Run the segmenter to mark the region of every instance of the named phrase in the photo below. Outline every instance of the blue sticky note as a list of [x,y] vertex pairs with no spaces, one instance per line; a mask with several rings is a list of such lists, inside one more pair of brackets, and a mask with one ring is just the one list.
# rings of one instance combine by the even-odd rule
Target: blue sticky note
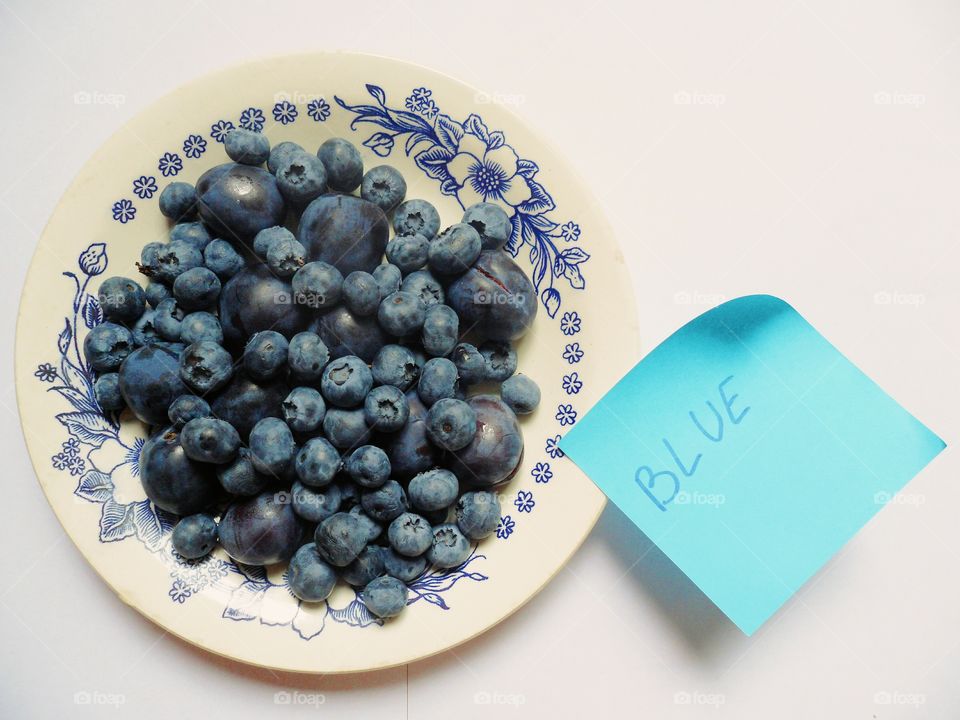
[[625,376],[562,439],[559,446],[642,531],[746,634],[752,634],[877,512],[883,504],[945,447],[944,442],[879,388],[782,299],[757,294],[732,300],[697,317],[660,344]]

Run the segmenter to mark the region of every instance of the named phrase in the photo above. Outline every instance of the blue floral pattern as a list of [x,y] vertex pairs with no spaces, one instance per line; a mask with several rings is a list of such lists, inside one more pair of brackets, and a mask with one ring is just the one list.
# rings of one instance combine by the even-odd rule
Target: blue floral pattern
[[285,125],[289,124],[295,121],[298,115],[297,109],[295,105],[286,100],[284,100],[275,104],[272,110],[272,114],[275,121]]
[[257,132],[262,131],[265,123],[265,119],[262,110],[254,107],[250,107],[240,113],[239,123],[241,128]]
[[142,175],[133,181],[133,190],[134,194],[141,199],[151,199],[156,192],[158,188],[155,177]]
[[555,418],[561,426],[569,426],[575,424],[577,417],[577,413],[573,408],[571,404],[560,404],[555,415]]
[[331,109],[329,104],[324,98],[317,98],[310,101],[307,106],[308,115],[316,122],[324,122],[331,116]]
[[130,199],[121,199],[113,204],[112,209],[112,216],[114,220],[124,224],[134,219],[136,214],[136,208]]
[[569,395],[578,394],[582,388],[583,382],[581,381],[577,372],[573,372],[563,376],[562,385],[563,390]]
[[564,335],[571,336],[580,332],[581,328],[581,319],[579,315],[575,310],[571,312],[565,312],[561,319],[561,330]]
[[584,356],[584,352],[581,348],[579,342],[566,344],[562,356],[569,364],[575,364],[580,362]]
[[515,522],[509,514],[501,517],[496,530],[496,536],[500,539],[508,539],[513,533],[515,529]]
[[211,137],[218,143],[223,143],[227,134],[235,128],[234,124],[227,120],[220,120],[211,125],[210,132]]
[[538,462],[531,471],[532,476],[537,483],[545,484],[550,482],[553,477],[553,473],[549,463],[543,462]]
[[534,500],[532,492],[519,490],[513,504],[520,513],[528,513],[532,511],[536,504]]
[[561,437],[559,434],[547,439],[545,445],[545,451],[552,459],[557,459],[565,457],[565,453],[560,449],[559,444]]
[[158,162],[158,168],[164,177],[170,177],[175,176],[183,169],[183,162],[180,156],[174,153],[167,152],[162,156]]
[[195,134],[190,134],[185,140],[183,144],[183,153],[189,158],[195,159],[200,157],[206,150],[207,144],[206,140],[202,136]]

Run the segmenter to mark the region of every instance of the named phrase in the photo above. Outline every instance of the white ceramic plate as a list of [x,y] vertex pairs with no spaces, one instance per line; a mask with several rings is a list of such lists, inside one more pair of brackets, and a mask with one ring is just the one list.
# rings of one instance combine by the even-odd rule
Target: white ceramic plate
[[[202,78],[166,96],[119,131],[88,161],[57,207],[41,239],[22,295],[16,344],[17,392],[24,431],[39,481],[58,518],[81,552],[124,601],[178,637],[232,659],[283,670],[330,673],[369,670],[414,661],[477,636],[523,604],[560,569],[592,528],[604,503],[603,495],[555,448],[555,439],[633,364],[639,345],[632,292],[618,247],[590,192],[571,172],[560,155],[490,97],[436,72],[389,59],[355,54],[316,54],[259,61]],[[119,425],[99,412],[81,352],[83,336],[103,317],[95,299],[99,282],[112,275],[136,276],[134,264],[144,243],[165,238],[169,225],[157,209],[158,191],[173,179],[193,182],[209,167],[227,161],[220,138],[233,125],[265,132],[274,143],[289,139],[313,149],[330,136],[348,137],[362,149],[366,166],[387,162],[401,170],[409,184],[408,197],[424,197],[438,206],[444,225],[459,221],[463,207],[482,197],[502,203],[514,217],[516,258],[535,280],[542,305],[535,325],[520,345],[520,370],[539,382],[544,396],[539,411],[523,420],[526,448],[521,472],[502,491],[503,516],[496,536],[481,542],[463,567],[447,572],[429,572],[411,586],[410,605],[398,620],[376,623],[348,587],[338,587],[327,603],[302,605],[286,590],[282,568],[239,568],[221,552],[193,564],[179,561],[170,548],[170,519],[147,502],[137,476],[137,461],[146,428],[125,416]]]

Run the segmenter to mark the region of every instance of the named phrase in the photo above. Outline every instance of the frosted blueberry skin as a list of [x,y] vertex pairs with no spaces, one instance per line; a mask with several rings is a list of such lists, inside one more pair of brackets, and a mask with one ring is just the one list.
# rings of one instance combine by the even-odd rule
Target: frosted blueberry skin
[[307,441],[298,452],[295,458],[295,471],[300,480],[306,485],[316,488],[328,486],[342,467],[342,462],[340,454],[337,450],[325,437],[314,437]]
[[380,297],[383,298],[390,294],[399,290],[402,279],[402,273],[398,267],[389,263],[385,263],[377,266],[371,273],[377,282],[380,290]]
[[223,389],[211,403],[211,408],[214,415],[230,423],[238,432],[242,439],[247,439],[255,424],[266,417],[280,417],[282,400],[289,394],[290,389],[285,381],[280,380],[264,383],[257,383],[243,374],[239,374]]
[[373,360],[371,369],[375,381],[382,385],[393,386],[401,390],[405,390],[415,383],[420,374],[420,369],[417,364],[415,355],[409,348],[395,344],[388,344],[380,347]]
[[422,268],[427,264],[430,242],[425,236],[417,234],[393,237],[387,244],[385,252],[389,262],[399,268],[402,274],[408,274]]
[[291,499],[294,511],[302,518],[309,522],[318,523],[331,516],[339,510],[342,498],[339,487],[332,483],[321,489],[308,487],[298,480],[294,482],[291,491]]
[[480,346],[479,351],[484,360],[486,380],[491,381],[502,382],[516,373],[518,362],[517,352],[509,342],[487,341]]
[[160,338],[155,326],[155,320],[156,314],[154,310],[146,310],[132,327],[132,333],[134,345],[140,347],[152,344],[160,340]]
[[372,168],[363,176],[361,184],[361,197],[377,205],[385,212],[390,210],[403,200],[406,194],[407,184],[401,173],[391,166],[387,165],[380,165]]
[[447,289],[448,302],[457,312],[463,325],[473,327],[475,331],[488,339],[505,341],[514,340],[524,335],[533,323],[537,312],[537,296],[532,284],[526,274],[504,251],[484,251],[469,271],[454,281]]
[[389,618],[398,615],[406,607],[407,595],[407,588],[405,584],[393,577],[386,575],[377,578],[368,583],[360,593],[360,599],[372,614],[380,618]]
[[119,374],[115,372],[101,374],[97,379],[94,385],[94,393],[98,404],[103,411],[108,412],[121,410],[125,405],[122,394],[120,390]]
[[425,317],[426,307],[415,294],[401,290],[390,295],[383,299],[377,312],[377,320],[382,328],[391,335],[395,337],[404,337],[419,331],[422,327]]
[[324,433],[331,443],[338,449],[346,451],[367,441],[370,436],[370,430],[365,421],[363,409],[344,409],[333,407],[328,409],[322,424]]
[[381,299],[379,287],[374,277],[369,273],[361,271],[354,271],[344,279],[342,290],[344,303],[353,314],[359,316],[368,316],[377,312]]
[[277,276],[286,279],[291,278],[306,263],[306,251],[302,244],[294,238],[281,238],[270,243],[267,248],[266,259],[268,268]]
[[200,222],[179,222],[170,229],[169,238],[171,242],[182,242],[189,245],[202,252],[212,240],[212,237],[204,224]]
[[413,557],[404,557],[391,548],[383,548],[382,557],[384,564],[384,570],[386,574],[399,580],[404,583],[410,583],[418,577],[425,571],[427,563],[425,556]]
[[458,373],[455,363],[445,358],[431,358],[424,366],[417,385],[417,392],[426,407],[430,407],[440,399],[454,397],[457,391]]
[[246,344],[243,354],[243,368],[245,373],[253,379],[260,382],[272,379],[280,375],[286,370],[289,347],[289,341],[281,334],[272,330],[266,330],[254,334]]
[[401,285],[401,290],[416,295],[427,308],[437,304],[442,304],[445,300],[445,294],[441,282],[428,270],[419,270],[406,275]]
[[230,464],[217,468],[217,476],[222,488],[232,495],[249,497],[259,494],[268,486],[270,478],[257,472],[253,467],[248,447],[240,447],[237,456]]
[[175,280],[172,287],[173,294],[181,308],[186,311],[195,311],[205,309],[215,304],[221,290],[221,282],[217,275],[207,267],[195,267],[179,275]]
[[146,441],[142,447],[139,461],[140,479],[147,497],[160,509],[179,515],[190,515],[201,511],[213,501],[217,485],[212,465],[191,461],[181,446],[179,433],[171,428],[156,434]]
[[274,330],[288,338],[301,331],[309,316],[302,307],[292,303],[292,289],[290,283],[277,277],[263,264],[256,264],[245,269],[225,283],[219,296],[219,316],[227,346],[238,350],[243,347],[249,337],[259,331]]
[[267,161],[267,168],[270,173],[275,173],[278,167],[291,155],[300,152],[306,152],[303,147],[298,144],[291,141],[285,141],[278,144],[271,149]]
[[445,569],[458,567],[466,560],[470,553],[470,543],[457,526],[450,523],[445,523],[433,528],[433,541],[427,553],[427,560],[436,567]]
[[213,168],[204,173],[197,182],[198,210],[201,219],[217,236],[247,246],[260,230],[282,224],[286,214],[286,205],[273,176],[263,168],[233,163],[227,163]]
[[228,423],[216,418],[208,417],[202,417],[189,420],[183,427],[181,431],[181,445],[189,458],[196,461],[217,464],[224,464],[232,460],[236,455],[240,446],[240,437],[236,430]]
[[171,297],[159,302],[153,316],[153,326],[158,336],[162,339],[171,342],[179,341],[181,337],[182,322],[186,315],[175,299]]
[[282,406],[282,414],[285,421],[295,433],[310,433],[316,431],[321,424],[326,411],[326,406],[320,394],[316,389],[309,387],[295,387],[284,400]]
[[167,423],[167,410],[174,399],[190,392],[179,376],[178,353],[172,349],[158,345],[151,345],[134,350],[119,368],[120,390],[126,404],[136,417],[149,425],[161,425]]
[[172,531],[171,542],[177,553],[188,560],[199,559],[209,554],[215,546],[217,541],[217,524],[213,517],[207,514],[194,514],[180,519]]
[[431,512],[441,510],[450,506],[454,503],[457,497],[459,487],[457,478],[450,470],[435,468],[421,473],[411,479],[408,485],[408,491],[411,504],[418,510],[424,512]]
[[482,382],[486,379],[486,364],[482,355],[474,345],[467,343],[460,343],[454,348],[451,358],[457,369],[462,384],[470,385]]
[[249,448],[254,469],[266,475],[277,477],[284,475],[293,460],[297,450],[293,436],[289,427],[283,420],[273,417],[267,417],[258,421],[251,430],[249,436]]
[[146,301],[152,308],[156,308],[162,300],[172,297],[172,292],[168,286],[158,281],[150,280],[145,289],[145,297]]
[[[355,504],[349,509],[349,513],[354,516],[360,521],[366,542],[369,544],[376,542],[380,537],[383,531],[383,526],[365,514],[361,505]],[[350,486],[357,489],[355,484]]]
[[142,287],[131,278],[116,276],[105,279],[98,290],[98,299],[106,319],[117,323],[128,324],[135,322],[143,314],[146,304],[146,298]]
[[180,339],[183,343],[190,344],[195,342],[208,341],[222,345],[223,339],[223,333],[218,318],[207,311],[197,311],[186,315],[180,323]]
[[263,134],[241,128],[237,128],[227,133],[223,140],[226,153],[229,158],[238,163],[249,165],[261,165],[267,161],[271,153],[269,139]]
[[335,406],[342,408],[354,408],[362,404],[373,385],[373,377],[370,369],[363,360],[358,357],[350,355],[332,361],[326,366],[321,379],[321,392],[325,400]]
[[325,262],[316,261],[307,263],[297,270],[291,281],[294,293],[295,302],[312,310],[321,310],[333,307],[339,302],[342,292],[344,280],[343,275],[333,266]]
[[434,444],[443,449],[453,451],[460,450],[472,441],[476,433],[476,413],[469,404],[461,400],[453,398],[445,398],[438,401],[429,409],[427,419],[427,433],[429,438]]
[[429,240],[435,238],[440,229],[440,217],[435,207],[427,201],[420,199],[411,199],[400,204],[394,211],[392,218],[393,226],[397,236],[420,234]]
[[388,538],[390,545],[398,554],[409,557],[415,557],[423,555],[429,548],[433,541],[432,529],[428,521],[421,516],[413,513],[406,512],[393,519],[388,528]]
[[179,275],[186,271],[203,265],[203,256],[201,250],[193,245],[182,240],[174,240],[157,250],[155,261],[152,265],[140,268],[140,272],[171,286]]
[[305,384],[315,384],[319,382],[324,369],[330,358],[329,350],[317,334],[305,331],[295,335],[290,339],[287,360],[292,381]]
[[341,570],[341,578],[353,587],[363,587],[374,579],[384,574],[384,563],[382,555],[383,548],[377,545],[367,545],[354,561]]
[[391,468],[388,456],[381,448],[373,445],[365,445],[355,449],[346,460],[345,465],[346,470],[356,484],[364,488],[371,489],[380,487],[389,479]]
[[463,223],[453,225],[445,230],[429,244],[428,253],[428,261],[430,268],[435,274],[446,277],[458,276],[469,270],[481,253],[481,240],[476,230],[470,225]]
[[317,156],[326,169],[329,185],[332,190],[348,193],[352,192],[360,186],[363,178],[363,163],[360,153],[353,144],[343,138],[330,138],[323,143],[318,150]]
[[425,419],[427,410],[415,391],[411,391],[406,394],[409,411],[409,418],[407,424],[387,441],[386,448],[394,477],[405,480],[436,465],[438,457],[438,452],[434,445],[427,439]]
[[449,466],[463,484],[480,488],[491,487],[510,479],[516,472],[523,454],[523,436],[515,415],[511,409],[497,397],[490,395],[479,395],[466,400],[477,414],[477,432],[471,443],[461,450],[451,453]]
[[190,388],[201,395],[215,392],[225,386],[233,376],[233,358],[223,347],[207,340],[189,345],[181,354],[179,362],[180,379]]
[[275,173],[279,190],[289,204],[297,208],[302,208],[327,191],[328,175],[324,165],[316,156],[306,152],[295,152],[287,155],[278,166]]
[[178,397],[170,404],[167,413],[170,422],[174,428],[182,428],[185,424],[194,419],[207,417],[211,417],[211,409],[206,400],[191,394],[186,394]]
[[345,306],[339,306],[325,313],[312,324],[311,329],[318,334],[328,349],[331,359],[337,359],[354,354],[365,362],[372,362],[377,352],[387,341],[387,337],[375,317],[364,317],[353,314]]
[[370,272],[379,265],[389,236],[389,226],[385,215],[379,207],[365,200],[348,195],[329,194],[320,196],[309,204],[301,216],[297,236],[308,252],[308,259],[312,261],[323,261],[335,266],[344,276],[356,270]]
[[479,540],[489,536],[495,532],[501,516],[501,509],[499,500],[496,494],[487,491],[466,492],[458,501],[456,507],[457,525],[466,537],[472,540]]
[[461,222],[471,225],[477,232],[481,240],[483,250],[494,250],[504,248],[512,233],[512,223],[504,210],[498,206],[491,203],[481,202],[466,209]]
[[435,357],[441,357],[450,354],[456,346],[459,334],[459,319],[455,311],[447,305],[436,304],[429,307],[426,312],[424,323],[421,332],[421,343],[425,352],[429,355]]
[[244,499],[231,504],[221,519],[219,527],[220,542],[227,554],[236,561],[252,565],[268,565],[289,560],[301,545],[304,538],[304,528],[302,522],[294,512],[291,504],[277,494],[268,491],[249,499]]
[[406,398],[400,388],[389,385],[382,385],[372,389],[364,400],[364,415],[367,425],[381,432],[395,432],[404,427],[409,417],[409,406]]
[[311,542],[299,548],[290,561],[286,576],[287,584],[294,596],[305,602],[320,602],[326,599],[331,593],[335,586],[337,578],[336,572],[321,556],[315,544]]
[[360,497],[361,505],[365,514],[374,520],[385,523],[392,521],[407,509],[407,497],[402,487],[396,480],[389,480],[378,488],[362,491]]
[[367,543],[360,520],[346,512],[338,512],[320,523],[315,532],[315,542],[320,555],[329,563],[337,567],[344,567],[353,561],[362,551]]
[[541,397],[541,393],[537,384],[530,378],[522,374],[510,377],[501,384],[500,392],[502,400],[518,415],[525,415],[533,412],[539,404]]
[[253,253],[262,260],[266,261],[268,249],[275,242],[283,240],[294,240],[296,239],[293,233],[283,226],[273,226],[259,231],[254,237],[252,244]]
[[163,215],[175,221],[192,216],[196,210],[197,196],[195,188],[187,182],[176,181],[167,185],[159,195],[159,209]]
[[245,268],[246,263],[242,256],[237,251],[232,244],[225,240],[219,239],[213,239],[203,250],[204,266],[211,270],[223,281],[229,279]]
[[134,338],[130,330],[123,326],[112,322],[104,322],[93,328],[86,336],[83,346],[85,359],[92,369],[97,372],[108,372],[117,370],[134,349]]

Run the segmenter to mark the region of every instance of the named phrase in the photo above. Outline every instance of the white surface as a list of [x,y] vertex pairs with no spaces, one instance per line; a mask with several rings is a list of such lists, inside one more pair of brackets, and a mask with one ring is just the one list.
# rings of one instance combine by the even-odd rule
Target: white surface
[[[0,172],[0,230],[9,277],[3,287],[2,337],[10,341],[22,278],[40,230],[66,184],[94,149],[134,112],[196,74],[258,55],[335,47],[382,53],[432,66],[494,93],[523,101],[515,110],[562,149],[599,192],[634,272],[646,350],[718,298],[765,290],[786,298],[884,388],[953,445],[960,430],[960,342],[956,195],[960,173],[960,8],[954,3],[621,3],[597,10],[586,3],[395,3],[291,6],[268,24],[262,3],[48,4],[0,0],[0,94],[4,163]],[[16,418],[10,350],[1,362],[5,503],[0,539],[7,561],[0,585],[0,717],[161,716],[293,711],[304,716],[349,711],[367,717],[550,717],[617,712],[658,718],[955,717],[960,713],[960,623],[958,462],[951,446],[753,638],[745,638],[614,509],[608,509],[592,537],[556,581],[502,626],[453,652],[413,666],[366,676],[319,678],[279,675],[227,663],[173,640],[121,604],[68,542],[35,483]],[[77,91],[123,94],[121,107],[74,105]],[[274,704],[278,691],[294,694],[292,710]],[[92,706],[75,705],[75,693],[94,693]],[[530,81],[516,85],[517,66]],[[96,702],[122,699],[119,709]]]

